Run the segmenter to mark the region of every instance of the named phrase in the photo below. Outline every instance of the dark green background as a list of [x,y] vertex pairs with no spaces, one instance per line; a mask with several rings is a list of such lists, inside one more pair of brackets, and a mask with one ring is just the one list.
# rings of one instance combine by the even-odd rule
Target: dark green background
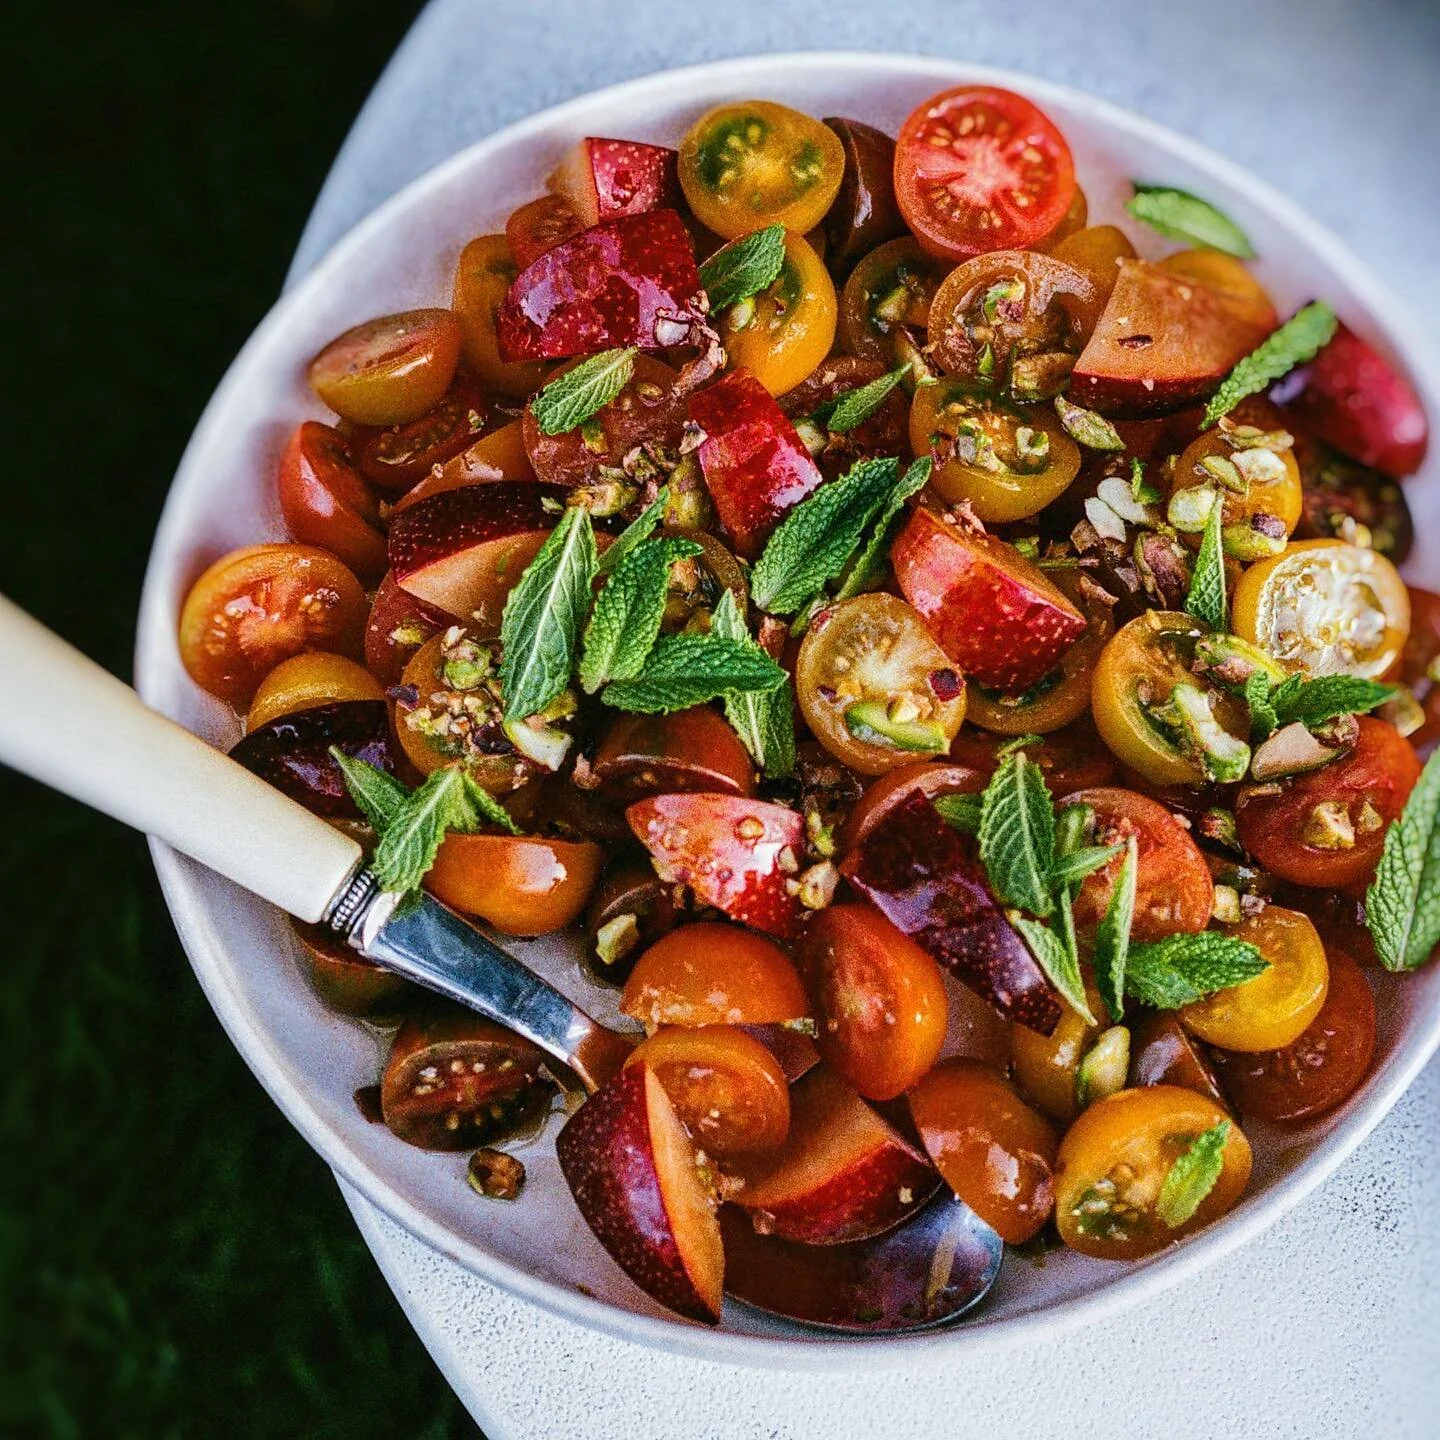
[[[140,838],[0,771],[0,875],[4,922],[0,970],[0,1435],[148,1440],[176,1437],[445,1437],[477,1434],[408,1327],[354,1230],[327,1170],[285,1123],[232,1050],[201,996],[173,932]],[[156,518],[186,438],[225,366],[276,295],[308,208],[357,109],[420,6],[395,0],[183,0],[168,4],[41,4],[7,20],[0,137],[6,160],[3,377],[4,413],[0,589],[127,678],[141,575]]]

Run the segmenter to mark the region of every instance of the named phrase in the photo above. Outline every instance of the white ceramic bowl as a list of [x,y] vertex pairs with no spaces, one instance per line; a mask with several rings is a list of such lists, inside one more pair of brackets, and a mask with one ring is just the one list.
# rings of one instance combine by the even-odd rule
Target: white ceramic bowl
[[[1188,140],[1082,93],[1014,74],[918,57],[812,54],[731,61],[674,71],[616,86],[545,111],[465,150],[416,181],[359,225],[270,312],[233,364],[200,421],[178,471],[154,544],[140,614],[136,682],[147,701],[222,746],[239,737],[234,716],[191,684],[176,654],[175,620],[186,586],[209,560],[231,547],[284,536],[273,485],[279,449],[299,420],[323,413],[303,382],[303,363],[332,335],[373,314],[448,301],[456,256],[468,238],[499,229],[507,212],[539,191],[545,175],[575,139],[590,133],[674,144],[699,112],[725,99],[769,97],[816,115],[844,114],[894,130],[914,105],[937,90],[960,83],[995,82],[1029,94],[1056,120],[1072,146],[1094,221],[1121,222],[1129,177],[1188,187],[1217,203],[1250,232],[1262,257],[1256,270],[1283,312],[1317,295],[1329,300],[1346,322],[1406,366],[1438,416],[1440,390],[1398,304],[1333,238],[1272,190]],[[720,1331],[694,1326],[667,1314],[632,1285],[592,1239],[563,1185],[548,1135],[521,1148],[530,1178],[522,1203],[501,1208],[479,1200],[463,1182],[464,1159],[413,1150],[361,1117],[351,1095],[377,1076],[382,1042],[364,1026],[328,1014],[303,980],[285,919],[266,905],[158,844],[153,851],[165,895],[198,977],[228,1033],[271,1096],[324,1159],[376,1205],[431,1245],[483,1277],[561,1313],[623,1337],[712,1358],[763,1364],[848,1366],[928,1352],[950,1355],[1006,1338],[1031,1337],[1150,1294],[1245,1242],[1329,1175],[1387,1111],[1440,1041],[1440,966],[1379,987],[1380,1037],[1373,1075],[1345,1109],[1308,1128],[1269,1135],[1254,1127],[1258,1158],[1249,1194],[1229,1217],[1170,1251],[1134,1266],[1092,1261],[1069,1252],[1051,1254],[1040,1268],[1014,1255],[981,1312],[957,1329],[915,1336],[851,1341],[772,1324],[732,1306]],[[535,941],[516,950],[602,1018],[613,1013],[613,994],[586,981],[566,947]],[[1411,570],[1434,585],[1440,569],[1423,544],[1440,501],[1440,455],[1432,455],[1425,474],[1408,485],[1422,545]],[[1124,225],[1143,254],[1168,249],[1142,228]]]

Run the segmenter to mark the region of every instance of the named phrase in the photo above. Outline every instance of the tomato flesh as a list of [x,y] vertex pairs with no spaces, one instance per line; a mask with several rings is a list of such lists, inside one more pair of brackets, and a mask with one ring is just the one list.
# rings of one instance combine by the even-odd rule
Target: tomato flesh
[[437,404],[454,377],[461,346],[461,324],[453,312],[443,309],[420,309],[374,319],[348,330],[327,345],[311,362],[306,375],[318,396],[344,419],[358,425],[385,426],[404,424],[419,418]]
[[923,331],[928,323],[932,300],[948,272],[945,263],[925,253],[914,239],[907,235],[884,243],[860,260],[845,283],[840,304],[839,335],[842,347],[850,354],[888,367],[896,363],[896,341],[905,330]]
[[357,464],[364,477],[389,496],[403,495],[439,466],[459,455],[475,442],[486,426],[489,408],[479,387],[470,378],[461,376],[435,405],[416,419],[387,427],[357,430],[352,439]]
[[281,457],[277,485],[281,509],[289,533],[297,541],[329,550],[363,580],[375,580],[387,569],[388,560],[378,501],[355,467],[350,448],[337,430],[320,422],[306,421],[297,428]]
[[650,794],[699,791],[747,796],[754,793],[756,782],[754,764],[739,737],[720,715],[708,708],[698,707],[662,715],[624,715],[613,721],[603,735],[591,766],[607,793],[624,804]]
[[527,398],[545,382],[546,365],[532,361],[511,362],[501,358],[497,330],[497,314],[519,270],[504,235],[485,235],[470,241],[462,251],[457,264],[452,303],[461,327],[463,357],[466,364],[481,381],[503,395],[519,399]]
[[381,701],[385,699],[384,689],[365,667],[345,657],[321,652],[308,652],[284,661],[266,676],[257,689],[246,718],[247,731],[253,731],[282,716],[321,705],[351,701]]

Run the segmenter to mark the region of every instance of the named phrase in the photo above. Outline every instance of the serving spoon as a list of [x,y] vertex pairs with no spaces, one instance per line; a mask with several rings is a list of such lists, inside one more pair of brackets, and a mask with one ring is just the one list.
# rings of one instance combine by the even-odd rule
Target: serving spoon
[[[366,867],[360,845],[198,737],[145,705],[134,691],[0,595],[0,762],[173,847],[302,921],[322,926],[380,966],[502,1023],[568,1067],[591,1094],[618,1072],[634,1047],[634,1040],[601,1024],[468,922],[425,893],[402,904]],[[1002,1248],[998,1236],[979,1221],[945,1225],[938,1253],[931,1226],[907,1227],[884,1239],[909,1257],[885,1296],[880,1319],[852,1325],[800,1290],[787,1306],[787,1286],[766,1284],[733,1294],[785,1319],[837,1328],[898,1331],[936,1325],[972,1307],[995,1280]],[[853,1291],[877,1273],[864,1255],[843,1257],[830,1246],[842,1262],[837,1283]]]

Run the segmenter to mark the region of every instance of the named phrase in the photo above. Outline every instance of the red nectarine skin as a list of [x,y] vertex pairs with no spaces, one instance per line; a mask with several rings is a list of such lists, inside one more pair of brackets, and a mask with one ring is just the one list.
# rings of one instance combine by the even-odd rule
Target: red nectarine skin
[[1061,1017],[1061,999],[990,893],[970,841],[943,820],[928,799],[916,794],[887,813],[842,864],[842,872],[888,919],[964,982],[994,1004],[1001,1015],[1046,1035],[1052,1031]]
[[675,793],[656,796],[634,803],[625,813],[633,833],[674,881],[691,887],[702,904],[711,905],[745,925],[786,939],[798,931],[802,907],[785,885],[793,871],[782,866],[782,853],[789,851],[789,861],[797,861],[802,851],[804,823],[799,813],[780,805],[737,796]]
[[1043,678],[1086,631],[1086,619],[1046,576],[1006,543],[950,522],[923,505],[915,510],[892,548],[891,559],[901,592],[968,679],[1010,693],[1020,693]]
[[423,643],[450,623],[449,617],[407,594],[396,583],[393,571],[387,571],[376,591],[367,624],[364,643],[365,665],[383,686],[388,687],[398,684],[405,665]]
[[[666,1202],[651,1125],[652,1088],[660,1089],[658,1080],[644,1063],[627,1067],[588,1099],[563,1126],[555,1142],[559,1165],[582,1216],[601,1243],[631,1279],[656,1300],[683,1315],[709,1324],[719,1319],[718,1273],[713,1294],[708,1283],[703,1294],[688,1268]],[[720,1245],[717,1225],[713,1238],[716,1251]]]
[[644,213],[665,206],[673,206],[678,196],[677,153],[674,149],[630,141],[591,137],[583,141],[591,175],[597,208],[596,221]]
[[753,560],[785,512],[817,488],[823,476],[778,403],[752,374],[738,369],[690,398],[690,417],[706,433],[697,455],[720,521],[739,555]]
[[524,269],[511,286],[496,315],[499,347],[504,360],[559,359],[624,346],[658,350],[682,342],[683,332],[669,333],[701,318],[701,287],[689,235],[677,211],[662,210],[603,222],[553,247]]
[[1236,315],[1213,291],[1141,261],[1124,261],[1110,299],[1070,378],[1069,397],[1077,404],[1107,415],[1132,419],[1168,413],[1210,396],[1236,363],[1259,344],[1266,332]]

